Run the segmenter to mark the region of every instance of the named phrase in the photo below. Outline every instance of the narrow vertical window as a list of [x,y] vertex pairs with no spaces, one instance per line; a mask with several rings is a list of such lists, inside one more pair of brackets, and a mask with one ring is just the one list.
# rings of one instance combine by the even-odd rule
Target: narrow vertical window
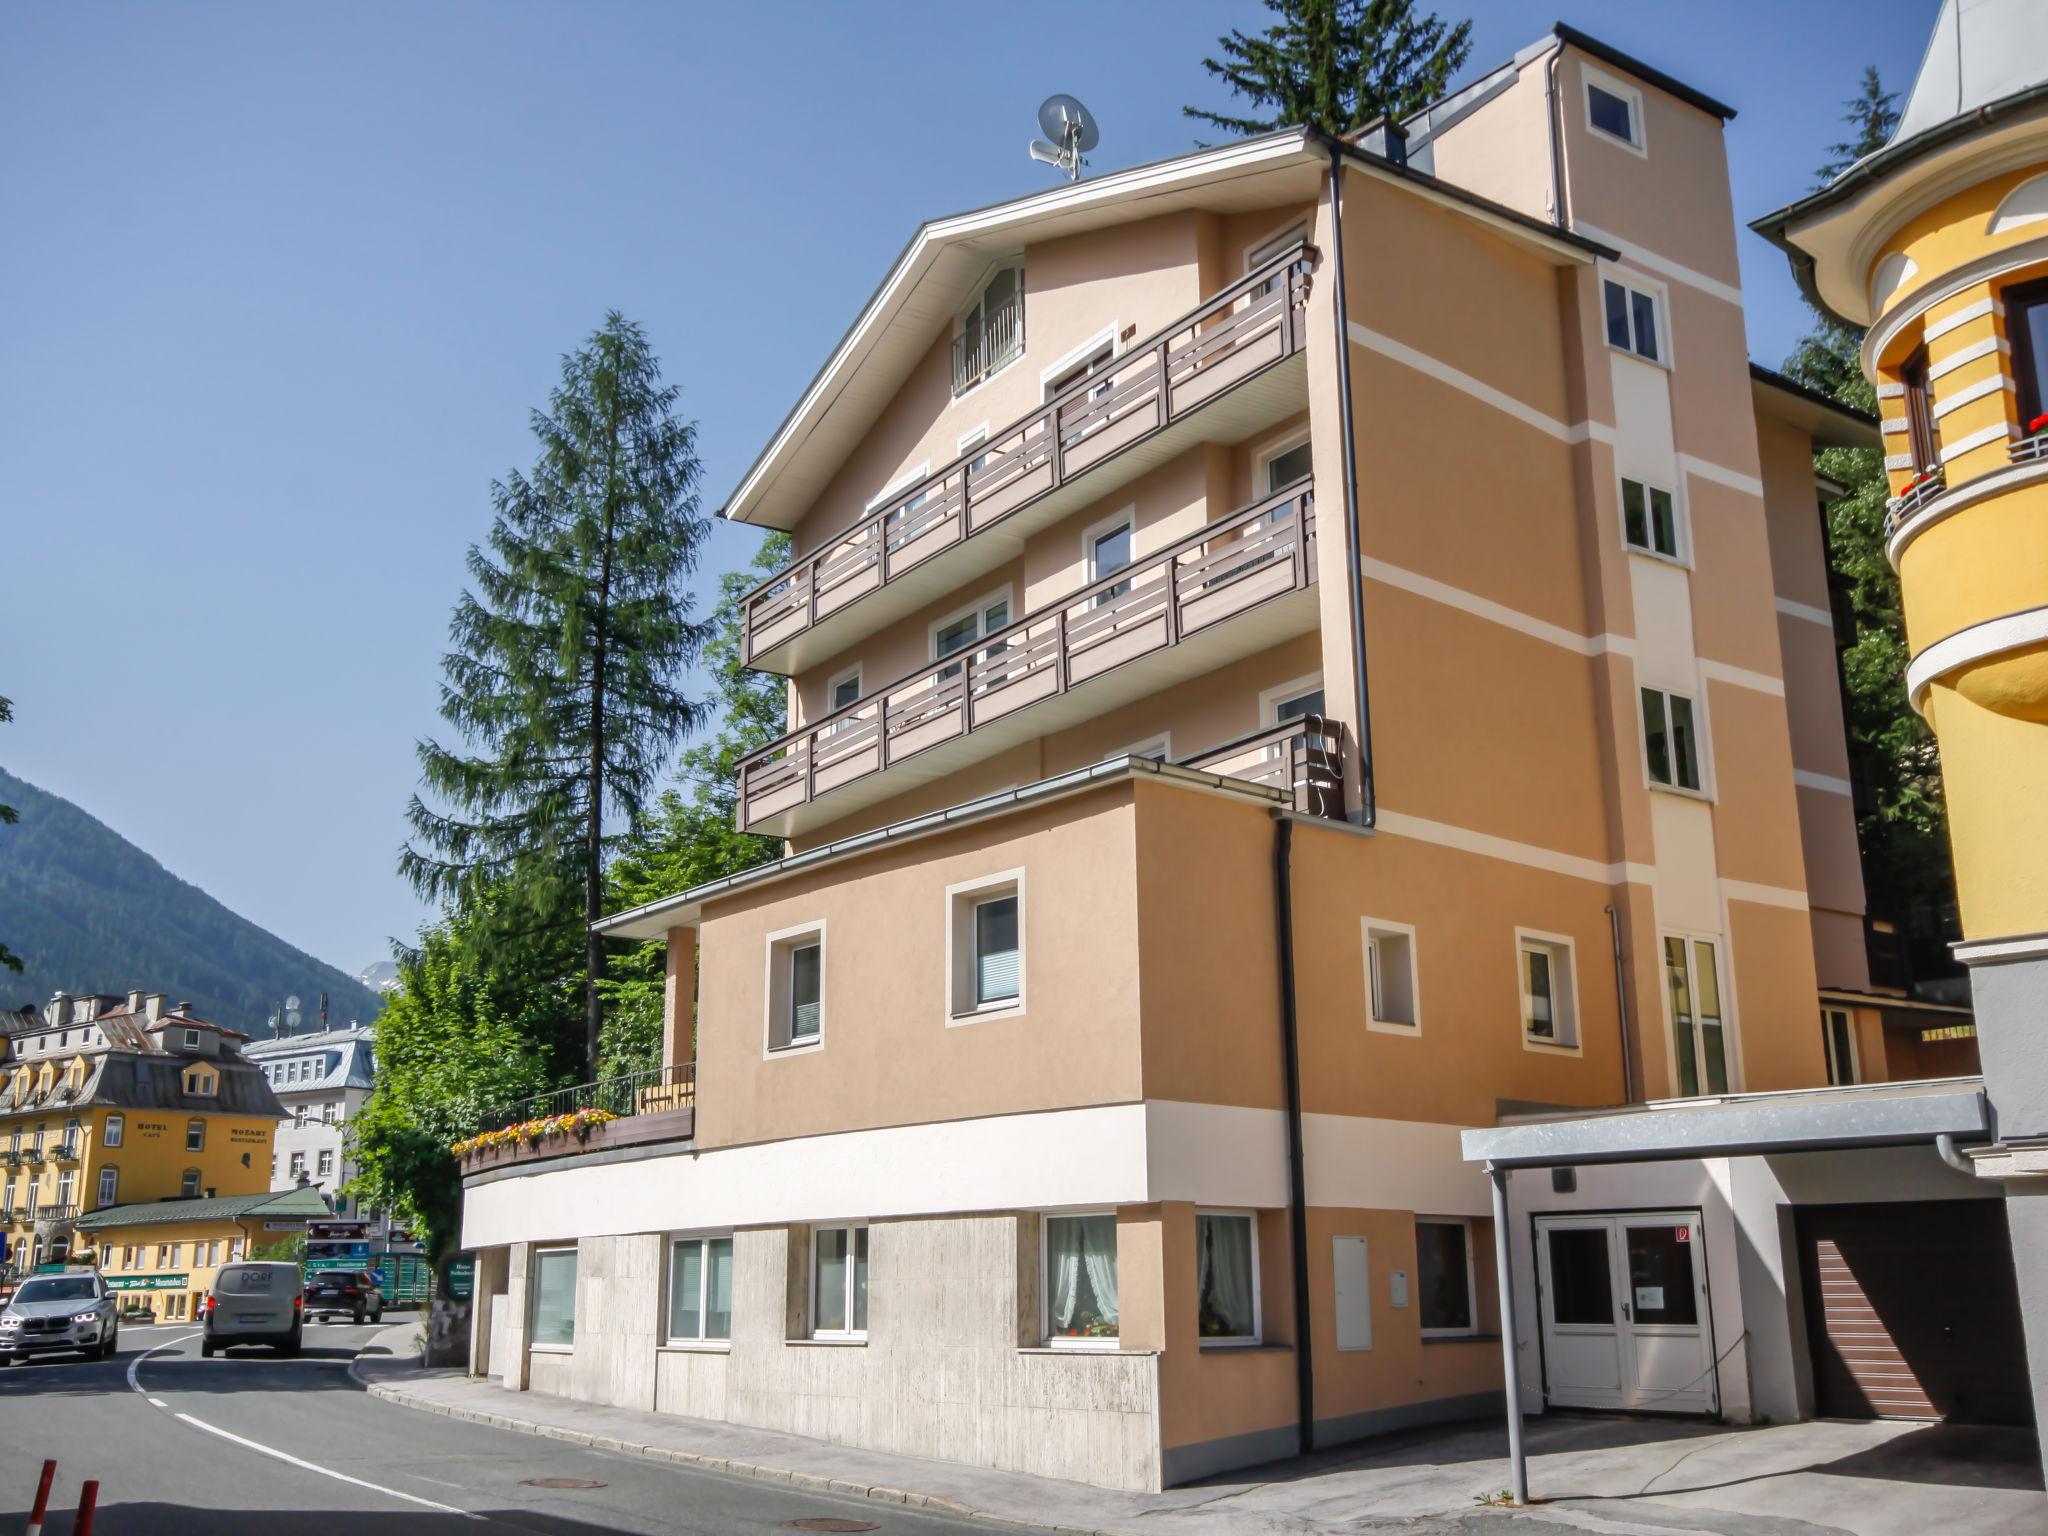
[[1929,379],[1927,351],[1923,345],[1900,366],[1899,376],[1903,391],[1913,472],[1917,473],[1934,470],[1940,465],[1939,433],[1932,407]]
[[818,1337],[864,1337],[867,1331],[868,1229],[864,1226],[819,1227],[813,1232],[812,1303],[812,1335]]
[[1717,945],[1708,939],[1668,936],[1663,939],[1677,1084],[1681,1097],[1728,1092],[1724,1031],[1719,989]]
[[1047,1216],[1044,1220],[1044,1259],[1045,1337],[1055,1347],[1113,1346],[1118,1340],[1119,1316],[1116,1223],[1114,1214]]
[[822,946],[814,943],[793,948],[789,953],[789,985],[790,1005],[788,1021],[789,1040],[793,1043],[817,1038],[821,1027],[822,971]]
[[533,1261],[533,1299],[529,1342],[532,1347],[566,1349],[574,1344],[578,1269],[578,1251],[572,1247],[536,1251]]
[[1198,1334],[1204,1344],[1255,1344],[1259,1338],[1256,1232],[1253,1217],[1247,1214],[1202,1212],[1196,1217]]
[[677,1238],[671,1247],[668,1335],[671,1342],[684,1343],[731,1340],[733,1241],[732,1236]]
[[1846,1009],[1824,1008],[1821,1013],[1827,1074],[1829,1085],[1854,1085],[1858,1080],[1856,1067],[1852,1016]]
[[1518,936],[1517,947],[1524,1039],[1533,1046],[1577,1047],[1576,1008],[1570,942],[1565,939],[1523,933]]
[[1653,783],[1694,791],[1701,790],[1700,751],[1693,699],[1646,687],[1641,692],[1646,765]]
[[1018,996],[1021,984],[1021,952],[1018,939],[1018,898],[1013,894],[977,903],[974,909],[976,1004],[981,1006],[1012,1001]]

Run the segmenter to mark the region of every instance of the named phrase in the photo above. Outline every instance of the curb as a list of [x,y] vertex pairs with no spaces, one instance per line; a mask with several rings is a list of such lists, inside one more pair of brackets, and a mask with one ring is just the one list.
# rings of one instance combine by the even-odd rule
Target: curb
[[880,1484],[871,1484],[622,1439],[482,1410],[472,1410],[438,1402],[389,1383],[370,1380],[358,1373],[359,1355],[347,1372],[374,1398],[455,1420],[543,1437],[581,1446],[794,1486],[817,1492],[872,1499],[1015,1529],[1052,1532],[1059,1536],[1120,1536],[1124,1533],[1085,1527],[1051,1525],[997,1512],[981,1510],[953,1498]]

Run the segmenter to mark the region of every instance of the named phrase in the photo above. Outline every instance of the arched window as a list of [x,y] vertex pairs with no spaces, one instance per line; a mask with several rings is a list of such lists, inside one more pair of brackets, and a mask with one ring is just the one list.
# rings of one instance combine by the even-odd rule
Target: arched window
[[2003,199],[1993,215],[1987,228],[1987,233],[1996,236],[2039,222],[2048,221],[2048,175],[2039,175],[2022,182]]

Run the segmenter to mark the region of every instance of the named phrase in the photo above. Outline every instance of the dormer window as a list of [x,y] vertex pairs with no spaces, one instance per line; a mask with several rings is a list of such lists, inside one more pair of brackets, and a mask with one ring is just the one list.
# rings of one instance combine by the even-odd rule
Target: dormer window
[[952,349],[952,388],[955,395],[968,391],[1020,356],[1024,348],[1023,266],[1009,263],[991,272],[960,318]]
[[199,1096],[212,1096],[215,1091],[215,1076],[211,1070],[204,1068],[195,1068],[186,1072],[184,1078],[185,1091],[188,1095]]
[[183,1044],[189,1048],[195,1048],[201,1045],[201,1032],[197,1029],[187,1027],[183,1032]]

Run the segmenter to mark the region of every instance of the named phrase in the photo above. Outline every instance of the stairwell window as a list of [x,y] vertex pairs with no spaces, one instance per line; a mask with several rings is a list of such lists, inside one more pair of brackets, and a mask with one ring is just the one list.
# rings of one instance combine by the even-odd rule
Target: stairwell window
[[1678,520],[1673,492],[1624,477],[1621,483],[1625,539],[1629,548],[1676,561],[1681,558]]
[[[1092,584],[1129,566],[1133,558],[1133,516],[1128,510],[1089,529],[1084,536],[1084,551],[1087,581]],[[1112,585],[1097,593],[1093,600],[1096,606],[1108,605],[1131,591],[1131,583],[1127,580]]]
[[185,1144],[186,1150],[194,1152],[203,1150],[205,1142],[206,1123],[203,1118],[195,1117],[188,1120]]
[[1083,1214],[1047,1215],[1043,1223],[1043,1272],[1044,1338],[1054,1348],[1115,1348],[1119,1337],[1117,1222],[1112,1211]]
[[1684,1097],[1725,1094],[1728,1090],[1727,1058],[1718,969],[1718,944],[1711,938],[1667,935],[1663,942],[1678,1094]]
[[96,1207],[101,1208],[110,1207],[117,1203],[118,1179],[118,1167],[107,1166],[99,1169],[96,1192]]
[[1021,869],[947,888],[948,1022],[967,1023],[1022,1014],[1025,1004],[1024,875]]
[[1364,918],[1362,928],[1369,1010],[1367,1022],[1370,1029],[1406,1034],[1416,1033],[1419,1027],[1419,1007],[1415,960],[1415,929],[1409,924]]
[[684,1237],[671,1240],[667,1337],[669,1344],[684,1346],[731,1341],[734,1239],[729,1235]]
[[960,315],[952,348],[952,391],[956,396],[967,392],[1022,355],[1024,348],[1024,281],[1022,265],[1011,263],[996,267],[984,280],[970,304]]
[[1652,783],[1662,786],[1696,792],[1701,791],[1700,756],[1695,702],[1684,696],[1646,687],[1640,689],[1641,697],[1647,772]]
[[1822,1008],[1821,1015],[1828,1084],[1836,1086],[1854,1085],[1858,1080],[1852,1014],[1845,1008]]
[[124,1131],[124,1117],[118,1114],[108,1114],[104,1121],[102,1135],[102,1145],[106,1148],[116,1148],[121,1145]]
[[1644,152],[1641,93],[1612,76],[1585,66],[1586,115],[1588,127],[1595,133],[1615,141],[1639,154]]
[[866,1225],[813,1228],[812,1242],[811,1291],[811,1336],[815,1338],[865,1339],[868,1328],[868,1278],[869,1234]]
[[198,1196],[201,1188],[201,1171],[195,1168],[184,1170],[181,1177],[180,1191],[181,1197],[190,1198]]
[[1607,339],[1610,345],[1653,362],[1669,362],[1669,352],[1661,332],[1659,295],[1650,288],[1609,276],[1603,279],[1604,309]]
[[1202,1345],[1248,1345],[1260,1342],[1260,1319],[1256,1221],[1250,1213],[1198,1212],[1196,1219],[1198,1332]]
[[826,929],[822,922],[771,934],[768,941],[768,1049],[772,1052],[821,1047],[825,1018],[823,984],[825,969]]
[[1517,930],[1517,951],[1524,1044],[1534,1049],[1578,1049],[1575,970],[1571,940],[1561,936]]

